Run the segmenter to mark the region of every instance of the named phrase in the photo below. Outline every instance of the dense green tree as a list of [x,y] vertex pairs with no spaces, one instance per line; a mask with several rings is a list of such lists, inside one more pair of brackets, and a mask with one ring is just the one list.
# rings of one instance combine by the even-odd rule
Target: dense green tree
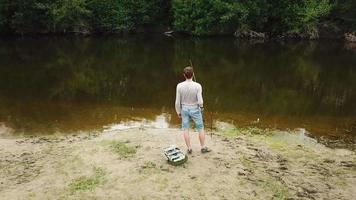
[[320,20],[323,17],[330,13],[331,8],[331,4],[329,0],[303,0],[299,1],[287,0],[270,0],[269,3],[270,16],[269,17],[268,24],[272,30],[270,31],[278,33],[285,32],[291,31],[289,32],[311,31]]
[[248,11],[248,15],[247,17],[245,26],[241,28],[246,28],[258,31],[263,31],[265,30],[266,22],[268,21],[269,13],[269,6],[268,0],[261,0],[257,1],[253,0],[246,0],[245,2],[244,0],[244,5]]
[[161,5],[166,1],[162,0],[89,0],[89,7],[93,13],[92,20],[92,24],[94,29],[99,32],[113,32],[126,33],[136,31],[142,27],[146,25],[152,25],[161,23],[157,19],[164,11]]
[[339,21],[340,21],[341,25],[345,27],[346,29],[351,30],[355,30],[356,28],[356,1],[354,0],[335,0],[334,5],[335,3],[335,6],[333,10],[331,18],[334,20]]
[[20,33],[30,33],[47,32],[50,28],[53,20],[51,16],[50,10],[51,4],[52,6],[51,0],[10,0],[9,3],[9,16],[10,26],[15,32]]
[[10,2],[10,7],[9,11],[11,27],[15,32],[22,33],[39,33],[62,32],[73,32],[82,31],[88,29],[87,20],[90,15],[90,11],[86,8],[86,4],[85,0],[54,0],[56,1],[48,0],[14,0]]
[[122,30],[132,30],[133,28],[132,19],[123,12],[120,12],[120,6],[117,0],[91,0],[87,3],[91,11],[92,9],[92,14],[91,23],[95,30],[101,32],[114,32]]
[[5,31],[11,33],[66,33],[70,32],[101,33],[133,33],[151,30],[155,30],[159,27],[172,25],[174,30],[195,35],[208,35],[231,34],[238,30],[254,30],[269,33],[273,35],[287,34],[311,38],[317,36],[319,24],[332,22],[334,26],[345,31],[353,31],[356,27],[356,1],[352,0],[258,0],[141,0],[0,0],[0,31]]
[[74,32],[81,32],[86,31],[90,28],[88,22],[89,18],[91,15],[91,11],[87,9],[86,0],[57,0],[57,2],[50,7],[51,18],[53,19],[53,23],[54,27],[53,27],[52,31],[61,32],[73,31]]
[[5,20],[4,11],[5,7],[4,9],[4,3],[6,3],[2,0],[0,0],[0,32],[2,32],[4,28]]
[[198,35],[223,34],[229,33],[233,32],[241,26],[245,20],[247,15],[247,10],[239,2],[232,0],[227,1],[217,0],[198,0],[194,1],[186,0],[172,0],[172,6],[174,18],[174,26],[177,30]]
[[203,0],[198,0],[194,1],[184,0],[173,0],[174,25],[177,30],[199,35],[217,34],[234,32],[238,29],[250,29],[277,33],[289,32],[296,33],[313,31],[313,30],[322,17],[326,16],[330,12],[332,4],[327,0],[304,0],[300,1],[282,0],[269,0],[257,1],[249,0],[241,1]]

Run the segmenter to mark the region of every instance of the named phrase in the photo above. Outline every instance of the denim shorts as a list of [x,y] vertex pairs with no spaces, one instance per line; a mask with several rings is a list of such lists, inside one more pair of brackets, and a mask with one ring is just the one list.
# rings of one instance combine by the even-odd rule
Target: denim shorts
[[204,129],[204,127],[202,115],[201,110],[199,107],[193,108],[188,108],[183,106],[181,111],[182,123],[182,129],[185,130],[190,128],[190,119],[192,119],[193,120],[195,124],[195,128],[199,131],[203,129]]

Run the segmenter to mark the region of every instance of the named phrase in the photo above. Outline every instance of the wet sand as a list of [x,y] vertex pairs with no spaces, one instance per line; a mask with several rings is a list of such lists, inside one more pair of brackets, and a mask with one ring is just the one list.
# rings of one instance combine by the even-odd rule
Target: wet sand
[[83,133],[79,135],[0,139],[0,199],[138,199],[346,199],[353,199],[356,189],[356,155],[354,151],[343,149],[332,149],[317,143],[311,139],[301,136],[296,132],[288,133],[272,130],[273,136],[266,134],[260,134],[268,130],[251,129],[241,130],[227,127],[215,132],[214,137],[207,136],[207,145],[214,150],[208,154],[200,154],[197,133],[191,133],[193,146],[193,153],[185,164],[176,167],[168,164],[161,150],[171,144],[176,144],[184,149],[184,142],[178,129],[169,129],[137,128],[97,133]]

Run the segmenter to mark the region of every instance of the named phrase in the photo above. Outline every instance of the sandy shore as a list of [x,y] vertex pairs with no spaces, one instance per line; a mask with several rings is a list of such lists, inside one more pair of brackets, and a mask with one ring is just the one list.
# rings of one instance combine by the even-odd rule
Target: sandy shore
[[168,165],[161,149],[174,143],[183,148],[184,144],[179,130],[175,129],[144,129],[136,128],[127,130],[67,136],[56,136],[10,139],[0,139],[0,199],[144,199],[327,199],[354,199],[356,188],[356,156],[354,151],[343,149],[332,149],[316,143],[312,140],[293,134],[278,133],[273,135],[250,134],[251,130],[220,130],[217,135],[207,137],[207,143],[214,151],[208,154],[200,154],[196,132],[192,133],[193,153],[184,165],[175,167]]

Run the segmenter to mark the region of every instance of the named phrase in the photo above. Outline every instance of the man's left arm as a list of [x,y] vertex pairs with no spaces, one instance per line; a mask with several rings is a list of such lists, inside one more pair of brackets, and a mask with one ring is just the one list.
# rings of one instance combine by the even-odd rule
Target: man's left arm
[[202,108],[203,108],[203,102],[202,91],[202,87],[203,86],[199,85],[197,96],[198,102],[199,107]]
[[175,107],[177,114],[180,118],[181,115],[181,99],[179,90],[179,86],[177,84],[176,90],[176,94]]

